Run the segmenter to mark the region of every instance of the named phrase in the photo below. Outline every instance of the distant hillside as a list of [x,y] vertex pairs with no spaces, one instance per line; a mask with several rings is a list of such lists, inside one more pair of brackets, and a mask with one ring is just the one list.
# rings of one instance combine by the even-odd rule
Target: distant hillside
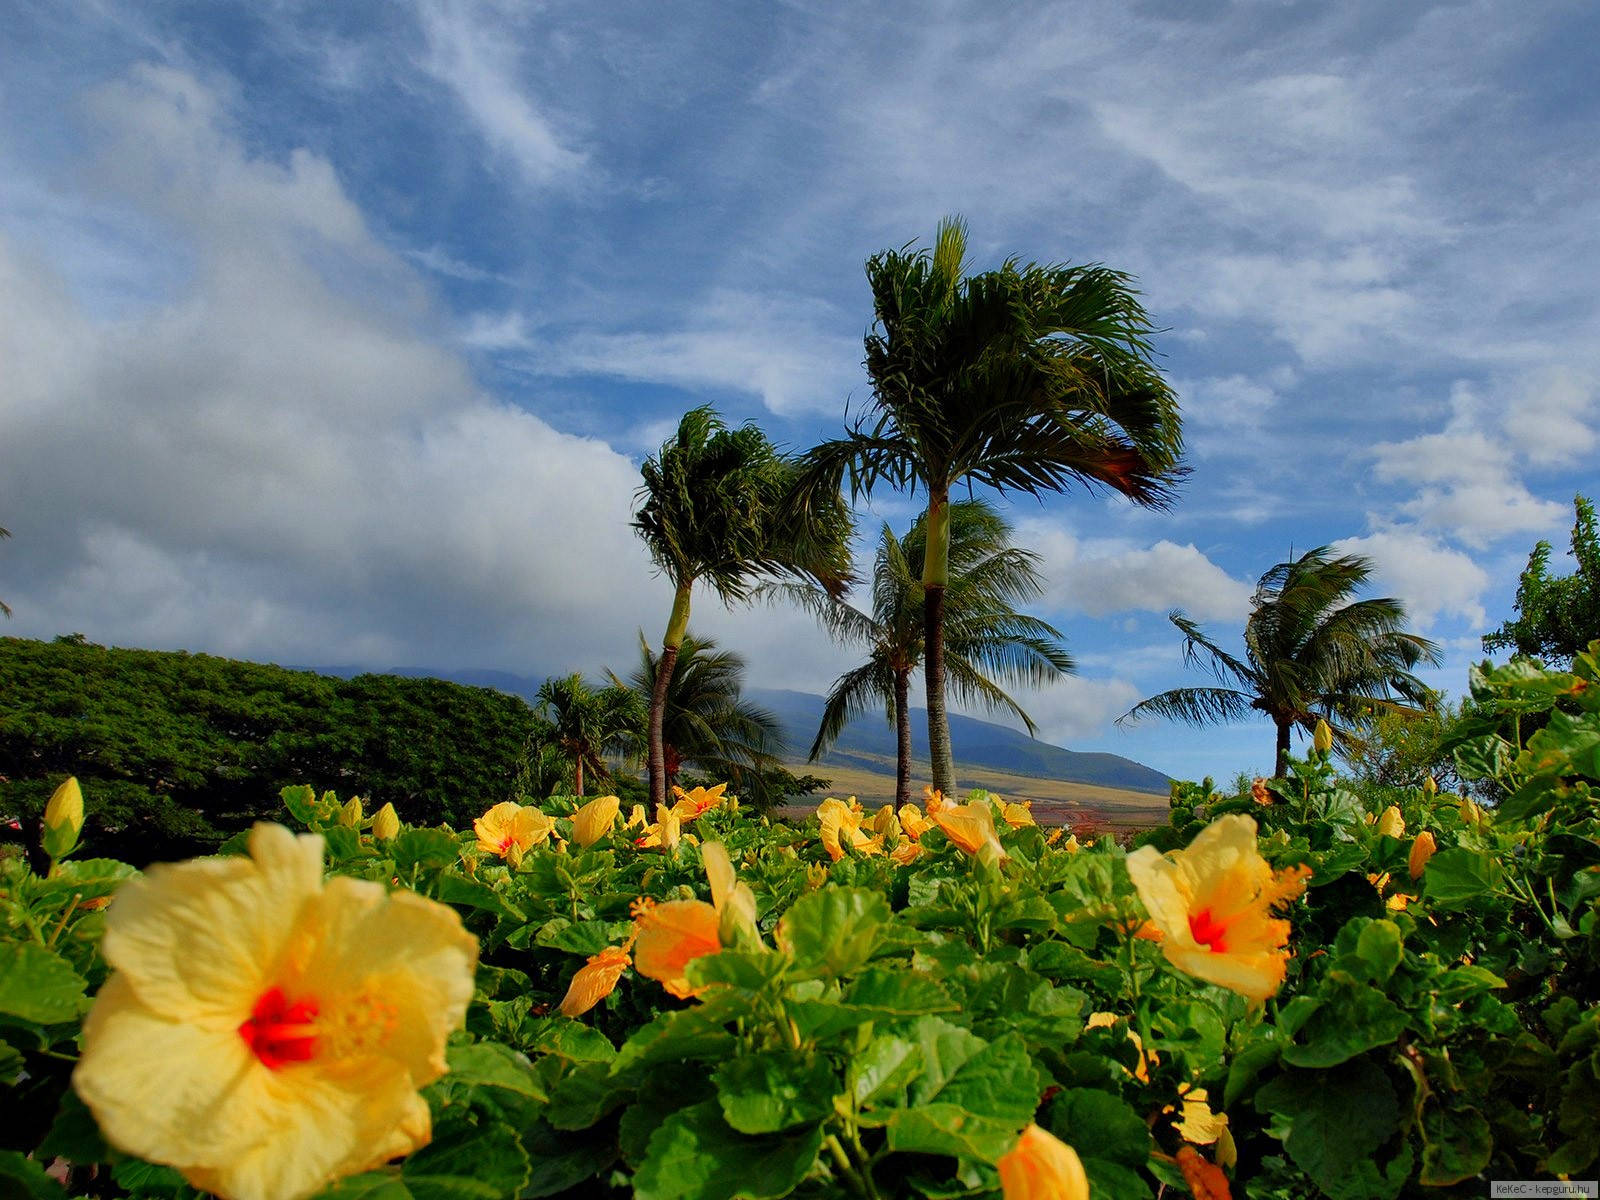
[[[951,714],[951,734],[959,767],[965,772],[977,768],[1166,796],[1170,779],[1157,770],[1114,754],[1076,752],[1028,737],[1025,733],[994,723]],[[784,732],[790,762],[803,760],[820,723],[825,698],[814,694],[783,690],[750,688],[745,695],[772,712]],[[881,773],[886,758],[892,774],[896,748],[894,728],[874,713],[852,723],[820,763]],[[493,688],[533,700],[543,679],[486,669],[439,671],[416,668],[389,668],[384,673],[412,677],[435,677],[463,684]],[[928,760],[925,710],[912,709],[913,757]],[[325,673],[346,676],[360,673],[360,667],[318,667]]]
[[[1027,737],[1025,732],[953,713],[950,717],[952,743],[960,770],[984,769],[1166,795],[1171,781],[1164,774],[1134,761],[1113,754],[1076,752]],[[895,728],[875,713],[851,723],[820,763],[880,770],[885,757],[892,763],[897,753]],[[808,693],[763,689],[747,689],[747,696],[772,711],[782,725],[793,758],[804,758],[820,724],[825,698]],[[912,709],[913,757],[925,761],[929,755],[925,710]]]

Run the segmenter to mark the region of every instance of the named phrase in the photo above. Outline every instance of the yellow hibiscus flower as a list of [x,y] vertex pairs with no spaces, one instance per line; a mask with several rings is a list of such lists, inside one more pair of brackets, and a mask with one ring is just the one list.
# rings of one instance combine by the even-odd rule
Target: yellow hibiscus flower
[[676,801],[674,808],[680,820],[686,822],[691,821],[721,803],[727,783],[723,783],[711,788],[699,787],[686,791],[680,787],[674,786],[672,791]]
[[908,838],[915,842],[929,828],[933,827],[933,823],[925,817],[915,804],[908,803],[900,808],[898,815],[899,822],[902,830]]
[[641,975],[657,980],[671,994],[682,1000],[697,996],[705,989],[692,987],[685,976],[688,963],[704,955],[718,953],[726,944],[731,944],[741,930],[758,939],[755,898],[747,885],[738,882],[726,850],[720,843],[708,842],[701,849],[712,894],[712,903],[692,899],[656,903],[645,900],[638,901],[634,939],[635,967]]
[[1018,828],[1037,824],[1031,812],[1032,800],[1015,803],[1003,803],[1002,815],[1007,824],[1014,828]]
[[1228,814],[1212,822],[1188,847],[1165,856],[1148,845],[1127,856],[1126,867],[1153,921],[1162,934],[1162,951],[1172,964],[1188,974],[1228,988],[1259,1002],[1277,991],[1286,973],[1288,922],[1271,916],[1273,909],[1301,895],[1311,869],[1302,866],[1275,873],[1258,852],[1255,820],[1240,814]]
[[1036,1124],[1030,1124],[1022,1133],[1016,1145],[997,1161],[1004,1200],[1088,1200],[1090,1193],[1086,1172],[1076,1151]]
[[978,854],[987,847],[998,857],[1005,857],[995,829],[993,812],[987,803],[979,803],[959,805],[945,805],[936,810],[930,808],[931,818],[951,842],[970,854]]
[[860,828],[864,814],[836,798],[830,797],[820,803],[817,810],[822,843],[831,860],[837,863],[844,855],[846,846],[863,855],[873,855],[881,852],[883,838],[871,839]]
[[575,1018],[587,1012],[614,990],[623,972],[632,963],[629,954],[630,944],[620,947],[607,947],[598,954],[589,957],[585,966],[576,973],[559,1008],[564,1015]]
[[339,1177],[367,1170],[427,1144],[431,1134],[429,1108],[417,1091],[446,1072],[445,1038],[461,1025],[472,994],[477,945],[451,908],[407,892],[388,893],[377,883],[341,877],[322,882],[323,838],[259,823],[249,838],[250,857],[226,856],[158,866],[122,887],[108,911],[103,953],[113,969],[85,1022],[82,1055],[72,1081],[110,1143],[125,1152],[175,1167],[197,1188],[234,1200],[298,1200]]
[[495,805],[474,822],[478,849],[501,856],[514,868],[519,867],[526,851],[548,839],[555,828],[554,820],[538,809],[507,801]]
[[1430,831],[1424,830],[1418,834],[1414,841],[1408,856],[1408,872],[1413,881],[1421,877],[1429,860],[1437,850],[1436,840]]
[[582,847],[586,848],[611,832],[620,811],[620,799],[615,794],[590,800],[577,810],[572,819],[574,840]]

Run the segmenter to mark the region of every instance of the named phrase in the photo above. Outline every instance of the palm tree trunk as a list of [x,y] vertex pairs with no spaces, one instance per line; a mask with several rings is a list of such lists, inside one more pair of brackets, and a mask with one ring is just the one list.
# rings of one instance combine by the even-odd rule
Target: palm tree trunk
[[1290,738],[1292,723],[1288,718],[1275,718],[1276,734],[1275,778],[1282,778],[1286,776],[1290,749]]
[[661,655],[658,661],[652,692],[649,713],[647,758],[651,807],[665,804],[667,793],[667,774],[663,741],[664,713],[670,681],[687,627],[692,579],[678,584]]
[[896,804],[897,810],[910,802],[910,781],[912,746],[909,701],[909,670],[895,670],[895,718],[898,738]]
[[574,785],[575,791],[575,795],[581,799],[584,795],[583,761],[581,753],[576,760],[575,769],[575,780]]
[[944,604],[948,578],[950,518],[947,490],[930,488],[923,576],[924,593],[924,664],[933,786],[947,796],[953,793],[955,784],[945,692]]

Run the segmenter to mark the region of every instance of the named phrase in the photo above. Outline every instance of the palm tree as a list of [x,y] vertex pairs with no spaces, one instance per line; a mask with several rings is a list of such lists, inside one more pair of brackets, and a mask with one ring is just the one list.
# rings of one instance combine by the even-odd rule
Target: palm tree
[[625,749],[637,742],[645,711],[636,694],[627,686],[590,687],[578,673],[546,679],[536,694],[535,711],[547,723],[542,740],[558,752],[572,773],[574,795],[585,796],[585,772],[604,780],[611,775],[604,756],[608,751]]
[[800,472],[795,461],[779,452],[753,423],[729,430],[710,407],[699,407],[684,415],[675,436],[643,464],[634,528],[645,541],[655,565],[672,583],[676,592],[649,706],[648,755],[651,802],[658,805],[666,800],[666,779],[662,729],[667,686],[687,630],[693,585],[704,580],[727,605],[745,600],[759,580],[785,576],[812,580],[837,595],[851,583],[849,540],[852,518],[838,494],[803,505],[795,501]]
[[[12,611],[4,602],[0,602],[0,613],[8,618],[12,616]],[[0,527],[0,540],[11,536],[8,530]]]
[[1238,686],[1176,688],[1143,701],[1119,719],[1119,723],[1153,714],[1197,725],[1234,722],[1262,712],[1276,727],[1275,776],[1285,775],[1292,728],[1311,733],[1319,717],[1327,720],[1337,740],[1346,745],[1355,739],[1352,728],[1378,713],[1415,713],[1436,703],[1434,694],[1410,670],[1420,663],[1439,664],[1439,649],[1432,641],[1404,631],[1406,616],[1403,604],[1392,597],[1350,601],[1372,572],[1372,561],[1358,555],[1335,556],[1326,546],[1272,567],[1258,582],[1244,633],[1245,657],[1241,659],[1222,650],[1186,615],[1174,610],[1169,619],[1185,634],[1185,664],[1199,663],[1202,651],[1219,684],[1231,681]]
[[1113,491],[1149,508],[1167,505],[1180,474],[1181,424],[1175,396],[1153,362],[1150,321],[1126,275],[1101,266],[1041,265],[1008,260],[1001,268],[965,277],[966,227],[958,218],[946,218],[938,228],[933,250],[881,252],[865,264],[874,299],[875,324],[865,339],[865,363],[873,388],[872,407],[841,438],[822,443],[807,455],[810,488],[839,487],[847,474],[853,498],[880,484],[926,491],[927,552],[923,564],[926,692],[934,785],[948,792],[954,785],[946,706],[945,607],[949,584],[950,492],[960,482],[1037,495],[1076,484]]
[[[684,633],[677,655],[671,657],[664,689],[665,699],[662,721],[663,769],[667,788],[674,784],[683,765],[690,763],[725,780],[740,771],[768,769],[779,765],[783,739],[778,721],[770,712],[742,698],[745,660],[735,652],[718,650],[714,641]],[[638,695],[655,695],[665,654],[657,657],[641,634],[640,661],[630,680]],[[628,686],[612,674],[614,685]]]
[[[950,509],[949,587],[946,594],[945,659],[948,686],[959,701],[1012,712],[1035,735],[1033,720],[997,683],[1038,685],[1074,671],[1074,664],[1060,643],[1061,633],[1042,620],[1016,612],[1012,604],[1043,595],[1036,554],[1009,546],[1010,525],[985,502],[977,499],[953,502]],[[872,577],[870,614],[809,585],[771,584],[763,592],[795,601],[814,615],[834,640],[867,649],[867,661],[838,678],[828,696],[819,730],[808,754],[812,762],[825,752],[852,719],[880,705],[897,731],[897,807],[910,801],[911,734],[909,693],[911,673],[922,664],[924,649],[922,574],[926,547],[926,519],[920,517],[903,539],[883,526]]]

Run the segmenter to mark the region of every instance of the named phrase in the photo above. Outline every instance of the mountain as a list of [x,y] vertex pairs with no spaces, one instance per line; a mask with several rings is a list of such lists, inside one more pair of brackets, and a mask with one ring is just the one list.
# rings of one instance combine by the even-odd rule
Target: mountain
[[[1076,752],[1028,737],[1026,733],[990,722],[951,713],[949,717],[952,741],[959,767],[964,771],[975,768],[1166,795],[1171,784],[1168,776],[1129,759],[1106,753]],[[898,753],[894,726],[874,712],[851,723],[819,763],[880,769],[884,757],[892,763]],[[807,693],[755,688],[746,690],[746,696],[770,710],[782,726],[793,759],[803,758],[818,730],[825,702],[823,697]],[[926,711],[912,709],[913,758],[926,761],[928,754]]]
[[[1166,775],[1142,764],[1113,754],[1076,752],[1028,737],[1024,732],[990,722],[951,713],[951,737],[961,769],[986,769],[1026,776],[1165,795],[1171,782]],[[874,712],[851,722],[820,765],[847,766],[882,774],[886,758],[891,777],[897,751],[894,727]],[[769,710],[777,718],[788,746],[787,760],[802,761],[818,729],[825,702],[823,696],[795,691],[747,688],[745,696]],[[532,703],[543,679],[486,669],[441,671],[419,668],[392,668],[383,673],[412,677],[433,677],[467,685],[488,687],[520,696]],[[926,762],[928,755],[926,712],[912,709],[913,757]],[[346,677],[364,672],[362,667],[337,666],[316,668],[323,673]]]

